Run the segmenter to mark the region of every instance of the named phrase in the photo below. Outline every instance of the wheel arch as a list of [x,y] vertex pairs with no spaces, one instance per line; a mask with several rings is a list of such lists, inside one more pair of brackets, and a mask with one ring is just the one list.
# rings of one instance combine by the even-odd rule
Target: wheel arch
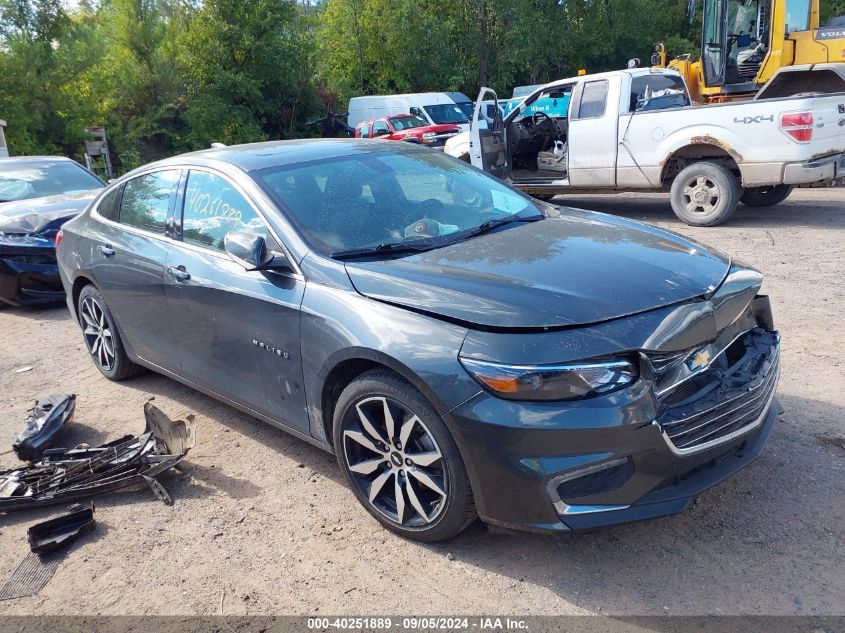
[[333,447],[333,438],[332,429],[335,403],[343,389],[359,376],[371,370],[383,368],[390,371],[409,383],[424,396],[441,415],[449,409],[414,371],[399,360],[381,352],[365,348],[349,348],[330,357],[323,366],[318,383],[321,394],[316,408],[318,430],[322,432],[326,441]]
[[675,149],[664,161],[660,179],[661,184],[665,187],[670,187],[675,178],[685,167],[696,162],[712,162],[722,164],[737,176],[742,181],[741,157],[722,143],[714,142],[694,142]]
[[77,308],[80,295],[84,287],[90,285],[97,287],[93,280],[85,274],[79,274],[74,280],[71,287],[72,309],[72,313],[77,322],[79,319],[78,310]]

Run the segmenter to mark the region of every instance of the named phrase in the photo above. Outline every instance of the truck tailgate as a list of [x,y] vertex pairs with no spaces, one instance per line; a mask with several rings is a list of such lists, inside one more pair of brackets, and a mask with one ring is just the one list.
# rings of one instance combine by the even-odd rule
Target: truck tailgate
[[845,94],[841,93],[836,95],[812,98],[811,110],[813,115],[814,128],[811,143],[814,149],[813,156],[816,157],[845,152]]

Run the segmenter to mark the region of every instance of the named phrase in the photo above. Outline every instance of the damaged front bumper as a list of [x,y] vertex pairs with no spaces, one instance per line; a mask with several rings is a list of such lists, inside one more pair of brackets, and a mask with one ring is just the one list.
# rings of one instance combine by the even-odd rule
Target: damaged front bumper
[[60,280],[53,241],[50,236],[0,234],[0,302],[14,306],[51,303],[63,300],[64,291]]
[[0,512],[73,502],[103,494],[148,485],[158,497],[169,504],[171,499],[155,477],[176,465],[195,444],[195,423],[191,415],[185,420],[171,420],[149,402],[144,408],[147,425],[144,433],[138,436],[126,436],[98,447],[69,449],[59,448],[46,450],[41,460],[28,466],[0,472]]
[[[532,344],[528,338],[515,337],[512,350],[536,356],[548,349],[552,351],[589,345],[619,345],[640,350],[640,379],[628,387],[602,396],[565,402],[506,401],[484,391],[447,413],[471,479],[479,515],[485,522],[510,528],[543,531],[560,531],[595,528],[682,512],[696,496],[745,467],[760,455],[780,410],[775,394],[779,372],[780,338],[774,327],[768,297],[753,295],[756,284],[741,283],[735,275],[709,300],[637,317],[637,328],[622,320],[583,331],[549,333],[546,340]],[[465,344],[469,353],[484,347],[484,334]],[[654,322],[655,328],[639,327]],[[523,346],[537,345],[523,352]]]

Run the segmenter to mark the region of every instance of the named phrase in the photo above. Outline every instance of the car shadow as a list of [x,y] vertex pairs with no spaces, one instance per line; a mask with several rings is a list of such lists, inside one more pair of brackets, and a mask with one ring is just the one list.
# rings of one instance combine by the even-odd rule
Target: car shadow
[[[476,524],[452,542],[426,547],[482,571],[511,578],[515,587],[543,587],[580,609],[602,614],[741,613],[837,613],[842,604],[837,602],[845,583],[835,564],[819,567],[818,562],[838,555],[845,516],[841,485],[845,464],[845,451],[835,443],[821,441],[813,433],[813,418],[845,419],[845,407],[789,396],[780,399],[785,409],[761,458],[732,478],[707,491],[683,514],[590,532],[547,536],[503,531]],[[813,552],[818,558],[803,568],[793,562]]]
[[0,310],[35,321],[46,322],[57,322],[71,319],[72,318],[66,304],[62,302],[54,304],[13,307],[9,306],[0,306]]
[[[842,209],[845,198],[845,189],[840,189],[825,198],[811,197],[799,190],[782,203],[771,208],[753,208],[740,204],[729,220],[722,227],[774,228],[786,226],[816,226],[826,228],[845,228],[845,214]],[[650,223],[674,223],[681,227],[685,226],[674,214],[667,194],[646,194],[588,195],[575,194],[556,196],[552,202],[559,205],[601,212]]]
[[[152,372],[148,372],[120,384],[147,394],[156,394],[156,400],[169,399],[179,403],[186,413],[194,413],[203,421],[197,431],[197,441],[199,446],[209,439],[202,429],[217,425],[262,444],[269,449],[297,460],[316,474],[343,485],[343,478],[337,467],[334,456],[312,444],[205,394],[168,377]],[[217,471],[211,471],[193,461],[189,452],[185,470],[194,470],[198,479],[211,481],[223,475]],[[220,487],[225,492],[228,484],[224,481]],[[233,487],[236,482],[229,482]]]

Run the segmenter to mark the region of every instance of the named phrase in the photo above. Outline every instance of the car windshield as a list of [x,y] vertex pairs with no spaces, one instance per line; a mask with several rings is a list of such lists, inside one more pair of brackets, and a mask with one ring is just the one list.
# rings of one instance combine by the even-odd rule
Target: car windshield
[[426,126],[427,124],[422,118],[410,115],[409,116],[395,117],[390,119],[394,129],[398,131]]
[[467,119],[467,120],[471,120],[474,115],[475,104],[466,100],[465,102],[458,102],[457,105],[461,111]]
[[257,182],[272,196],[314,248],[326,255],[343,256],[362,252],[386,252],[390,250],[426,250],[462,240],[505,223],[527,221],[544,218],[533,199],[458,160],[428,149],[410,148],[382,149],[368,153],[324,159],[303,164],[267,168],[254,174]]
[[0,202],[21,200],[101,188],[105,185],[97,178],[75,163],[67,161],[19,162],[13,161],[9,163],[0,163]]
[[454,123],[461,124],[468,123],[471,115],[466,115],[456,103],[450,104],[443,104],[424,106],[425,110],[431,119],[436,124],[449,124]]

